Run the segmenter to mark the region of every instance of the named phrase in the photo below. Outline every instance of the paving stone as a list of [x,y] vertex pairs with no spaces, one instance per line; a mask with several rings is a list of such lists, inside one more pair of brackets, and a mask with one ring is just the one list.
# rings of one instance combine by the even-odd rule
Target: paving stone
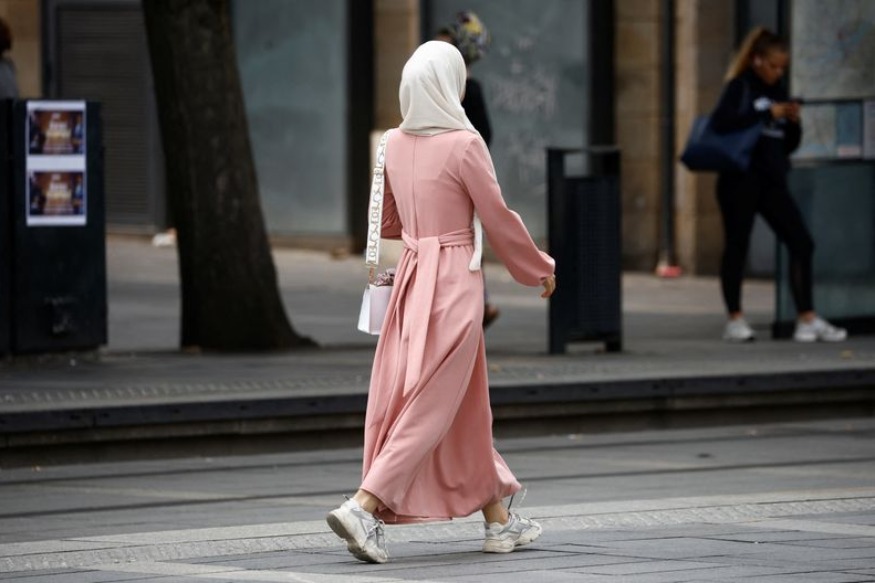
[[[735,581],[744,580],[753,574],[760,575],[772,574],[774,571],[758,570],[748,570],[742,574],[733,569],[714,565],[708,568],[676,571],[672,570],[667,571],[640,573],[622,573],[606,575],[612,577],[614,581],[630,581],[652,583],[682,583],[711,582],[725,578]],[[584,574],[592,574],[585,571]]]
[[766,545],[757,545],[750,543],[734,541],[723,541],[708,539],[669,538],[638,541],[618,541],[608,547],[605,552],[609,554],[622,554],[626,556],[631,556],[656,559],[665,558],[694,560],[698,558],[719,557],[727,555],[743,556],[775,553],[775,549]]
[[830,541],[859,540],[847,535],[816,533],[801,531],[762,531],[755,528],[748,531],[722,534],[715,533],[702,538],[710,538],[718,540],[725,540],[755,543],[781,543],[792,544],[796,542],[803,546],[810,542],[814,547],[817,540],[826,543]]
[[687,570],[693,570],[700,571],[714,569],[715,565],[709,563],[689,561],[652,560],[629,563],[622,563],[607,565],[602,565],[589,567],[579,571],[582,572],[596,574],[629,576],[636,575],[647,576],[653,574],[667,573],[665,572],[675,573]]
[[[529,475],[543,478],[522,510],[544,521],[546,532],[535,544],[508,555],[483,555],[480,518],[388,529],[392,561],[385,565],[367,565],[355,560],[323,522],[324,513],[337,501],[329,493],[339,480],[353,482],[360,471],[360,450],[333,452],[325,471],[307,471],[323,463],[315,452],[228,457],[205,464],[202,460],[87,465],[0,475],[0,500],[6,505],[23,496],[28,508],[38,508],[38,497],[49,489],[57,506],[44,515],[0,518],[0,579],[31,583],[86,583],[90,571],[98,583],[208,581],[207,575],[227,569],[244,581],[305,580],[373,583],[377,581],[514,582],[523,571],[529,581],[600,581],[646,583],[681,583],[758,580],[769,583],[776,577],[802,576],[801,581],[875,581],[875,549],[865,546],[871,538],[847,533],[866,532],[875,502],[875,487],[856,481],[875,467],[873,462],[843,460],[846,440],[859,440],[854,430],[843,434],[844,421],[762,427],[762,433],[777,437],[758,440],[736,427],[595,436],[587,446],[559,437],[504,441]],[[819,442],[817,454],[837,460],[815,471],[827,473],[838,467],[855,469],[825,489],[796,474],[764,473],[792,445],[786,463],[804,469],[806,448]],[[712,471],[688,457],[709,439],[720,444],[719,455],[748,461],[748,466],[719,472],[727,481],[689,479]],[[82,570],[102,558],[160,563],[150,573],[116,573],[110,563],[100,572]],[[94,509],[104,493],[147,505]],[[575,458],[574,471],[584,472],[583,478],[566,481],[549,479],[564,470],[562,460]],[[38,563],[25,567],[27,560],[61,561],[64,557],[70,570],[38,570]],[[614,477],[586,476],[588,456],[600,458],[599,470],[619,473]],[[304,488],[314,489],[313,495],[298,498],[284,494]],[[15,506],[3,506],[0,514],[14,514]],[[4,565],[24,569],[17,572],[4,572]],[[553,498],[571,503],[550,505]],[[193,575],[185,569],[206,568]],[[555,447],[562,455],[547,455]]]
[[871,549],[875,548],[875,538],[868,537],[866,538],[843,538],[815,539],[804,540],[800,539],[785,541],[780,541],[781,544],[796,546],[837,549]]
[[792,555],[783,552],[772,556],[722,556],[719,560],[728,565],[744,566],[780,570],[778,571],[797,572],[802,571],[822,573],[829,573],[834,572],[841,573],[861,569],[869,569],[875,563],[875,559],[848,558],[840,560],[829,558],[829,552],[823,558],[803,560],[806,555],[796,553]]
[[[562,571],[524,571],[517,574],[515,580],[536,583],[618,583],[617,578],[605,576]],[[508,576],[504,574],[484,574],[464,576],[448,579],[448,583],[508,583]]]
[[842,523],[862,525],[875,527],[875,513],[855,513],[851,515],[836,515],[831,518],[831,521],[837,523]]
[[781,575],[772,575],[760,577],[753,577],[748,580],[754,583],[788,583],[799,582],[822,583],[871,583],[872,579],[865,576],[857,575],[846,573],[834,573],[824,572],[806,573],[792,573]]
[[[66,571],[30,573],[10,576],[5,575],[0,576],[0,580],[16,583],[105,583],[128,582],[141,582],[145,579],[143,573],[123,573],[87,570],[81,571]],[[172,583],[204,583],[203,579],[186,578],[180,579],[174,578]],[[154,581],[170,583],[164,576]]]

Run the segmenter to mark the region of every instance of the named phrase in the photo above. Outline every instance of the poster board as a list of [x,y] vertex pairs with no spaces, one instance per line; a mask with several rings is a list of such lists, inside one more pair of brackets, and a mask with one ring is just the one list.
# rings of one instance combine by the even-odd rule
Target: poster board
[[790,80],[794,94],[809,100],[865,99],[875,96],[875,67],[872,62],[875,51],[875,3],[871,0],[794,0],[792,7],[791,43],[792,61]]
[[863,104],[857,100],[849,102],[838,102],[807,104],[802,107],[802,127],[804,128],[802,142],[793,157],[800,160],[815,159],[860,159],[864,153],[863,134]]
[[59,226],[83,226],[87,224],[86,128],[86,105],[84,101],[45,101],[33,100],[27,102],[27,118],[25,122],[26,181],[25,192],[26,224],[30,227]]

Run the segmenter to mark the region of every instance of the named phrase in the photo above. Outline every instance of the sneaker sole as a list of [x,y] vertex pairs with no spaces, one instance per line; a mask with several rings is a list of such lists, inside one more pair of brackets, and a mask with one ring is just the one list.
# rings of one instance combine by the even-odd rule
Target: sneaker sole
[[529,544],[537,539],[542,533],[543,529],[539,525],[536,531],[526,534],[522,534],[518,540],[511,540],[489,539],[485,541],[482,550],[485,553],[509,553],[515,550],[515,548]]
[[817,342],[832,343],[844,342],[847,338],[847,336],[827,338],[821,337],[795,337],[794,335],[793,341],[801,343],[813,343]]
[[344,516],[332,511],[327,515],[326,520],[332,531],[338,536],[346,541],[348,551],[356,558],[364,562],[375,563],[385,563],[388,559],[381,557],[371,555],[362,544],[355,537],[351,526],[346,523]]

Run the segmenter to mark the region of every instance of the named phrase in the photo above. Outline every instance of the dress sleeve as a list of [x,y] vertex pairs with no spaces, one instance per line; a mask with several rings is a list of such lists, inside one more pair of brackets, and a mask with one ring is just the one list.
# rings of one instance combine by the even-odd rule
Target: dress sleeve
[[402,226],[388,175],[389,174],[385,174],[383,205],[381,229],[381,237],[387,239],[401,239]]
[[460,176],[479,216],[492,248],[516,281],[524,285],[537,286],[541,284],[542,280],[554,273],[555,260],[538,249],[518,214],[508,208],[502,196],[486,146],[482,139],[476,138],[470,141],[464,151],[460,166]]

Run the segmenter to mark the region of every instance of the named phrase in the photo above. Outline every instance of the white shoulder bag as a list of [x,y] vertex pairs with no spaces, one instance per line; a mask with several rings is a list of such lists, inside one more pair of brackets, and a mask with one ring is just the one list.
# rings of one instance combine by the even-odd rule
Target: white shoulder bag
[[369,269],[368,285],[364,291],[358,322],[358,330],[373,335],[379,335],[385,318],[394,283],[394,268],[377,275],[376,270],[379,265],[384,187],[384,176],[386,145],[389,133],[387,130],[381,138],[376,153],[376,158],[369,204],[369,223],[365,256],[365,262]]

